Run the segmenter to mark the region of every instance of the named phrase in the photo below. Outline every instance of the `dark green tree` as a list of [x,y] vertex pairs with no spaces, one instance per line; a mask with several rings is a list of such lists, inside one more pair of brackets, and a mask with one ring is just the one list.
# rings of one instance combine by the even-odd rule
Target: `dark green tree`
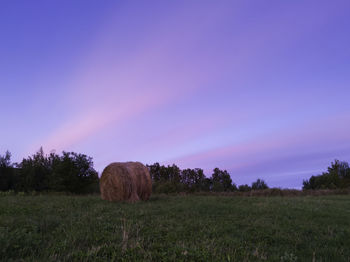
[[254,190],[261,190],[268,189],[268,187],[264,180],[260,179],[257,179],[257,181],[253,182],[251,188]]
[[232,180],[229,173],[225,170],[224,171],[219,169],[220,168],[215,168],[213,171],[212,178],[211,176],[212,184],[212,191],[220,192],[223,191],[231,191],[237,189],[235,184],[232,184]]
[[238,191],[243,192],[247,192],[252,190],[252,188],[247,184],[243,184],[245,185],[241,185],[238,187]]
[[151,178],[153,182],[168,182],[179,183],[181,179],[180,175],[181,171],[179,167],[174,164],[172,166],[168,165],[167,167],[158,163],[156,163],[152,165],[147,165],[148,168],[150,172]]
[[48,160],[44,154],[43,150],[41,147],[38,152],[31,156],[26,159],[23,159],[21,163],[18,166],[20,170],[20,177],[18,186],[17,191],[49,191],[49,181],[52,171],[49,165]]
[[346,188],[350,187],[350,170],[348,162],[344,162],[336,160],[330,164],[332,165],[326,169],[329,172],[324,172],[320,175],[315,176],[311,176],[310,179],[303,181],[303,189],[309,189],[313,190],[318,189],[327,189]]
[[184,186],[185,190],[191,192],[204,190],[206,189],[205,180],[205,176],[203,170],[198,168],[194,168],[196,169],[185,169],[181,171],[181,182]]
[[59,191],[66,191],[80,194],[91,193],[95,191],[98,186],[99,181],[98,174],[93,167],[93,163],[92,158],[85,155],[72,152],[63,152],[63,155],[59,159],[55,156],[51,156],[52,166],[53,171],[52,176],[54,178],[51,184],[54,190]]
[[60,191],[80,194],[97,192],[99,189],[99,181],[98,174],[93,167],[92,158],[85,155],[72,152],[63,152],[61,157],[53,152],[48,155],[45,155],[42,148],[32,156],[22,160],[22,162],[18,165],[19,171],[19,181],[16,190],[19,191]]
[[15,181],[13,164],[11,162],[11,153],[8,151],[6,151],[4,156],[0,155],[0,191],[3,191],[14,190],[16,181]]
[[201,191],[211,191],[212,187],[212,179],[210,178],[204,178],[201,188]]
[[147,165],[148,169],[149,169],[151,178],[152,180],[152,184],[153,192],[162,193],[173,193],[183,191],[183,186],[181,183],[181,171],[179,167],[174,164],[172,166],[168,165],[168,166],[161,165],[158,163],[156,163],[152,165]]

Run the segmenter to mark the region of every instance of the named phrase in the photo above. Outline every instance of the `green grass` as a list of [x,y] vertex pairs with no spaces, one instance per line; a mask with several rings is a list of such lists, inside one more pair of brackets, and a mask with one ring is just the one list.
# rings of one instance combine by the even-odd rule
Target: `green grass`
[[50,195],[28,196],[9,196],[0,196],[0,260],[54,261],[214,261],[350,261],[350,196],[288,197],[236,197],[214,196],[153,196],[150,201],[133,204],[121,203],[111,203],[101,200],[96,196],[58,196]]

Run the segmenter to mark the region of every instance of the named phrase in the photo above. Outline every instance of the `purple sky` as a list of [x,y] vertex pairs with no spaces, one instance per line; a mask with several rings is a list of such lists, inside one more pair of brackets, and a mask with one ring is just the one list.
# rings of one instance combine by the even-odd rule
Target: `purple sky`
[[350,162],[350,1],[281,1],[211,1],[197,0],[175,1],[61,1],[24,1],[1,1],[0,6],[0,106],[1,113],[0,154],[10,149],[14,161],[18,161],[43,147],[45,152],[66,150],[84,153],[94,158],[96,169],[101,172],[109,162],[136,160],[145,163],[177,164],[182,168],[202,167],[208,177],[214,167],[228,170],[236,184],[250,183],[259,177],[265,179],[269,186],[288,187],[301,187],[303,179],[320,173],[336,158]]

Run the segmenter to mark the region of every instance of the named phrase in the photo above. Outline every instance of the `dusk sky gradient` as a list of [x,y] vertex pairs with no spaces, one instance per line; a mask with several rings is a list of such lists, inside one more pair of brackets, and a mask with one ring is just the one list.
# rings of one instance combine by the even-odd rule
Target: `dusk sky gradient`
[[215,167],[228,170],[235,184],[249,183],[261,177],[271,186],[301,188],[302,180],[321,173],[335,158],[350,162],[350,0],[289,1],[203,0],[169,1],[61,1],[5,1],[0,2],[0,91],[1,101],[0,155],[9,149],[15,162],[37,151],[41,145],[48,154],[51,150],[80,152],[93,157],[96,169],[101,172],[108,163],[118,161],[140,161],[144,163],[176,164],[181,168],[203,168],[208,177]]

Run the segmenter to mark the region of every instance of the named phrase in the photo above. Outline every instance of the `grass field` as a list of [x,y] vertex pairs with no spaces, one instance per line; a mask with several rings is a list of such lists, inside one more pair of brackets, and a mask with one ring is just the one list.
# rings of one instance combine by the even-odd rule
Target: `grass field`
[[350,261],[350,196],[288,197],[236,197],[214,196],[175,196],[155,195],[148,201],[134,204],[120,203],[111,203],[100,200],[98,196],[57,196],[53,195],[23,196],[0,196],[0,259],[5,260],[46,261],[50,260],[73,261],[228,261]]

